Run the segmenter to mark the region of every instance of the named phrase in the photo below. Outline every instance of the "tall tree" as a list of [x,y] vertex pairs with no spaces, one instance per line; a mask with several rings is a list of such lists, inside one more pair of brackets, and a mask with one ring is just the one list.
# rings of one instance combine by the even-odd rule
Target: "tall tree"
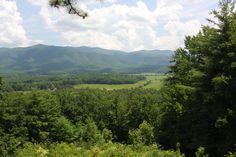
[[[167,105],[166,110],[167,114],[163,118],[161,132],[169,132],[174,134],[165,137],[161,136],[162,141],[171,141],[173,142],[165,145],[174,145],[175,142],[180,142],[187,153],[192,153],[200,146],[206,147],[206,149],[212,156],[222,156],[228,151],[233,149],[236,142],[236,108],[235,104],[236,98],[236,14],[234,11],[235,1],[223,0],[220,3],[220,11],[213,10],[212,13],[216,19],[208,20],[215,26],[204,26],[200,32],[195,36],[188,36],[185,40],[185,48],[179,49],[177,50],[173,59],[174,64],[171,68],[171,77],[167,79],[166,85],[170,89],[166,89],[165,102]],[[167,123],[169,124],[172,120],[174,126],[168,127]]]

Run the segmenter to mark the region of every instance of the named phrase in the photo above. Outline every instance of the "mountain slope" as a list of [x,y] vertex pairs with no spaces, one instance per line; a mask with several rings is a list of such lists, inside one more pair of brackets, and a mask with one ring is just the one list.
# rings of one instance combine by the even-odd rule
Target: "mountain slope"
[[33,73],[41,73],[64,72],[75,72],[86,71],[109,72],[162,72],[166,71],[168,65],[172,54],[172,51],[165,50],[139,51],[128,53],[120,51],[103,49],[99,48],[81,47],[62,47],[56,46],[38,45],[22,48],[0,48],[0,73],[24,72]]

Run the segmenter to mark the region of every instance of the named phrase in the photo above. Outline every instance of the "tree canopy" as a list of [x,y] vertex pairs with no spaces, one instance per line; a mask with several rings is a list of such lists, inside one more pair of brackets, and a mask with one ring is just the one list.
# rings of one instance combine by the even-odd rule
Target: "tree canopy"
[[[186,156],[206,157],[210,156],[215,157],[235,157],[236,131],[236,22],[235,2],[227,0],[221,0],[219,11],[211,11],[215,18],[209,21],[214,25],[204,26],[196,36],[187,36],[185,40],[185,47],[176,50],[170,69],[170,74],[165,81],[165,85],[161,90],[137,88],[126,90],[85,89],[63,88],[52,90],[42,90],[29,88],[25,91],[15,90],[8,91],[0,77],[0,156],[14,156],[21,157],[30,156],[34,157],[41,156],[139,156],[181,157]],[[135,76],[117,75],[81,75],[82,81],[105,83],[112,82],[120,83],[130,81],[136,81],[144,78]],[[47,78],[56,81],[63,87],[77,79],[63,77],[65,83],[61,83],[61,78]],[[32,81],[28,80],[27,83],[41,82],[36,80]]]
[[[203,26],[202,30],[195,36],[187,36],[185,40],[185,47],[176,50],[173,60],[170,73],[171,74],[166,83],[166,90],[164,93],[164,101],[168,108],[166,116],[164,116],[162,124],[164,134],[159,138],[163,141],[169,141],[162,144],[166,145],[173,145],[177,142],[180,142],[183,146],[185,152],[194,152],[199,146],[203,146],[207,148],[206,150],[211,153],[212,156],[223,156],[228,150],[232,150],[236,142],[236,138],[235,134],[236,130],[236,109],[235,105],[236,99],[236,19],[236,13],[234,12],[235,2],[226,0],[222,0],[220,3],[220,11],[213,10],[212,13],[216,19],[208,20],[215,26]],[[172,127],[167,126],[172,125]]]

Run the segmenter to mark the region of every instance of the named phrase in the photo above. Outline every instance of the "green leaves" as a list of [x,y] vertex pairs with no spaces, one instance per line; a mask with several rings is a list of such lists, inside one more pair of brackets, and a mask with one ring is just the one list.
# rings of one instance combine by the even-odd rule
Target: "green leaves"
[[78,122],[76,125],[76,132],[78,140],[78,142],[85,142],[89,145],[94,145],[96,143],[103,142],[104,139],[103,138],[101,131],[99,131],[95,123],[92,119],[87,119],[85,123]]
[[230,80],[230,78],[223,75],[219,75],[221,76],[217,76],[212,79],[212,83],[216,89],[219,89],[228,85]]
[[[188,36],[185,41],[185,49],[177,49],[173,58],[174,63],[171,67],[170,77],[166,81],[167,88],[169,88],[168,93],[165,94],[166,98],[164,98],[167,108],[162,120],[160,127],[162,132],[169,132],[169,134],[175,133],[175,135],[169,138],[158,138],[168,140],[174,139],[171,145],[179,141],[187,151],[191,152],[201,146],[204,146],[211,156],[223,156],[228,150],[232,149],[236,139],[235,132],[236,118],[227,112],[228,108],[233,114],[236,110],[235,104],[236,98],[236,71],[235,66],[236,58],[235,53],[236,55],[236,29],[235,25],[236,21],[236,14],[233,10],[235,4],[226,0],[222,0],[220,4],[220,10],[212,12],[215,18],[214,20],[210,20],[214,26],[204,26],[200,32],[195,36],[192,37]],[[198,156],[204,156],[200,148]],[[169,129],[167,126],[168,124],[172,125]],[[176,123],[169,123],[172,121]]]
[[57,122],[57,120],[60,116],[61,110],[59,104],[59,102],[57,98],[51,94],[46,92],[33,92],[31,98],[30,96],[31,101],[26,104],[25,109],[25,117],[26,127],[28,128],[29,136],[31,140],[35,140],[41,142],[49,139],[50,137],[50,129],[55,125],[53,124]]
[[61,117],[58,117],[52,125],[50,131],[50,137],[53,141],[66,142],[71,142],[75,140],[76,139],[75,132],[75,127],[68,119],[63,116],[59,116]]
[[153,144],[154,140],[154,131],[153,133],[154,128],[150,124],[145,121],[143,121],[143,123],[138,126],[140,127],[134,130],[130,130],[129,132],[129,136],[131,143],[136,144],[144,144],[148,145]]
[[22,149],[18,149],[14,155],[16,157],[71,157],[85,157],[83,156],[90,157],[114,157],[112,156],[119,157],[141,157],[139,156],[148,157],[184,157],[184,155],[176,151],[170,150],[163,150],[159,147],[155,145],[147,146],[133,145],[129,145],[114,143],[98,144],[94,146],[88,148],[79,146],[75,144],[59,143],[54,143],[50,144],[47,148],[45,145],[26,143]]
[[210,155],[206,154],[205,153],[205,148],[203,147],[199,147],[197,150],[196,154],[195,152],[196,157],[207,157]]
[[1,76],[0,78],[0,91],[1,91],[3,83],[2,80]]

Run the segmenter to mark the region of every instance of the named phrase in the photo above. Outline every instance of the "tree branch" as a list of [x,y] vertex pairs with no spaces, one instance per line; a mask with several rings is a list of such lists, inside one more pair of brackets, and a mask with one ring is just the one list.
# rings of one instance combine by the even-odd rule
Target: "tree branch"
[[49,0],[49,4],[53,7],[60,8],[58,7],[62,7],[67,8],[69,14],[75,14],[83,18],[84,19],[89,15],[84,11],[80,9],[75,7],[75,4],[73,4],[73,0]]

